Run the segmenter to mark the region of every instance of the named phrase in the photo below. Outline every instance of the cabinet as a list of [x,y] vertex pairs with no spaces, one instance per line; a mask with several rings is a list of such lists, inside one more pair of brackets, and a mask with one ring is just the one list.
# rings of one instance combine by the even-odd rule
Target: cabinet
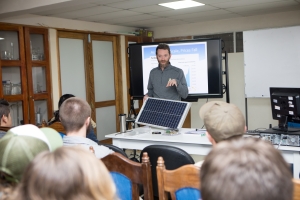
[[50,76],[49,51],[48,36],[48,30],[43,28],[27,27],[16,25],[0,23],[0,50],[1,54],[0,65],[1,78],[0,97],[5,99],[10,102],[13,126],[30,123],[39,125],[44,120],[48,120],[52,115],[51,81]]

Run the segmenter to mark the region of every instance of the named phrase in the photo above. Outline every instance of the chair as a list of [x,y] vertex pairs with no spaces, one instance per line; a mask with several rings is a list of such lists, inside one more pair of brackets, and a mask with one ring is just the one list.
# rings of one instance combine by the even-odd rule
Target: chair
[[42,127],[48,127],[53,129],[57,131],[58,132],[65,134],[66,134],[66,132],[61,122],[55,122],[52,124],[48,126],[46,121],[43,120],[42,125]]
[[174,170],[166,170],[165,165],[164,159],[161,157],[159,157],[157,163],[157,168],[156,166],[158,184],[159,200],[168,200],[168,191],[170,193],[172,200],[181,200],[186,199],[193,200],[197,200],[201,198],[200,193],[200,168],[199,168],[192,164],[186,165]]
[[148,155],[145,151],[142,158],[142,163],[138,163],[130,160],[119,153],[113,153],[101,159],[111,173],[112,176],[117,188],[117,193],[120,199],[125,200],[129,199],[138,200],[139,198],[139,189],[138,185],[141,184],[143,185],[144,195],[144,200],[153,200],[152,185],[151,169]]
[[114,151],[115,152],[122,154],[124,157],[128,158],[127,154],[120,148],[111,144],[99,144],[105,146]]
[[194,164],[194,160],[193,159],[188,153],[181,149],[176,147],[164,145],[151,145],[144,148],[141,153],[147,152],[151,161],[149,162],[154,164],[151,167],[152,175],[153,195],[158,198],[159,194],[158,193],[158,188],[156,172],[156,167],[154,163],[157,163],[157,160],[160,156],[164,158],[165,162],[165,168],[169,170],[173,170],[178,168],[184,165],[190,164]]
[[300,180],[298,179],[293,179],[294,187],[293,196],[293,200],[300,200]]

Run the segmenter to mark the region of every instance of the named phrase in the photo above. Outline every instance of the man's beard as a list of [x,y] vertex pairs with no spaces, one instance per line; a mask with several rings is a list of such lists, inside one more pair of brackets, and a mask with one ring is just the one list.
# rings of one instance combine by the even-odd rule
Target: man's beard
[[160,68],[165,68],[168,64],[169,66],[169,60],[166,60],[168,61],[163,64],[160,62],[159,63]]

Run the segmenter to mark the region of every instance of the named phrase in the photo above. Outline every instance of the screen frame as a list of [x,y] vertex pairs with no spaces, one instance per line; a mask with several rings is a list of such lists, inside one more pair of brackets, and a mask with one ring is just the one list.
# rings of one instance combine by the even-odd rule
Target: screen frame
[[[129,44],[128,50],[129,58],[129,62],[130,96],[134,99],[143,99],[144,96],[143,81],[142,52],[142,46],[157,45],[160,43],[175,44],[199,42],[207,42],[207,53],[210,57],[209,56],[207,60],[208,84],[208,93],[203,93],[189,94],[187,98],[181,100],[186,101],[196,101],[201,98],[223,98],[223,83],[222,74],[223,76],[222,61],[223,58],[222,53],[222,42],[220,38],[210,38],[208,39],[201,39],[189,40],[173,41],[159,42],[143,43],[139,43]],[[213,60],[209,60],[211,56],[213,59],[215,55],[218,57]],[[136,63],[140,63],[141,67],[136,67]]]

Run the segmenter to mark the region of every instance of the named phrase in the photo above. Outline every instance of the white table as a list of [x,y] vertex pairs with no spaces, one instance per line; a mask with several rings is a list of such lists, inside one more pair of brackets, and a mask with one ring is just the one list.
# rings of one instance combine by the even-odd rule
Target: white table
[[[174,136],[170,136],[158,134],[152,134],[153,131],[161,131],[163,130],[152,129],[145,133],[139,134],[134,134],[134,132],[130,132],[119,134],[114,133],[104,136],[107,138],[112,138],[113,145],[123,149],[133,149],[142,150],[146,147],[150,145],[165,145],[174,146],[182,149],[186,151],[187,153],[197,155],[206,155],[211,151],[212,146],[205,135],[195,134],[184,134],[187,132],[196,129],[187,129],[183,128],[178,131],[182,134]],[[293,170],[294,178],[299,179],[300,167],[300,147],[280,146],[279,149],[287,162],[293,164]],[[141,128],[136,128],[137,131],[141,130]],[[145,132],[144,128],[143,130],[139,132]],[[273,147],[277,148],[277,144]]]

